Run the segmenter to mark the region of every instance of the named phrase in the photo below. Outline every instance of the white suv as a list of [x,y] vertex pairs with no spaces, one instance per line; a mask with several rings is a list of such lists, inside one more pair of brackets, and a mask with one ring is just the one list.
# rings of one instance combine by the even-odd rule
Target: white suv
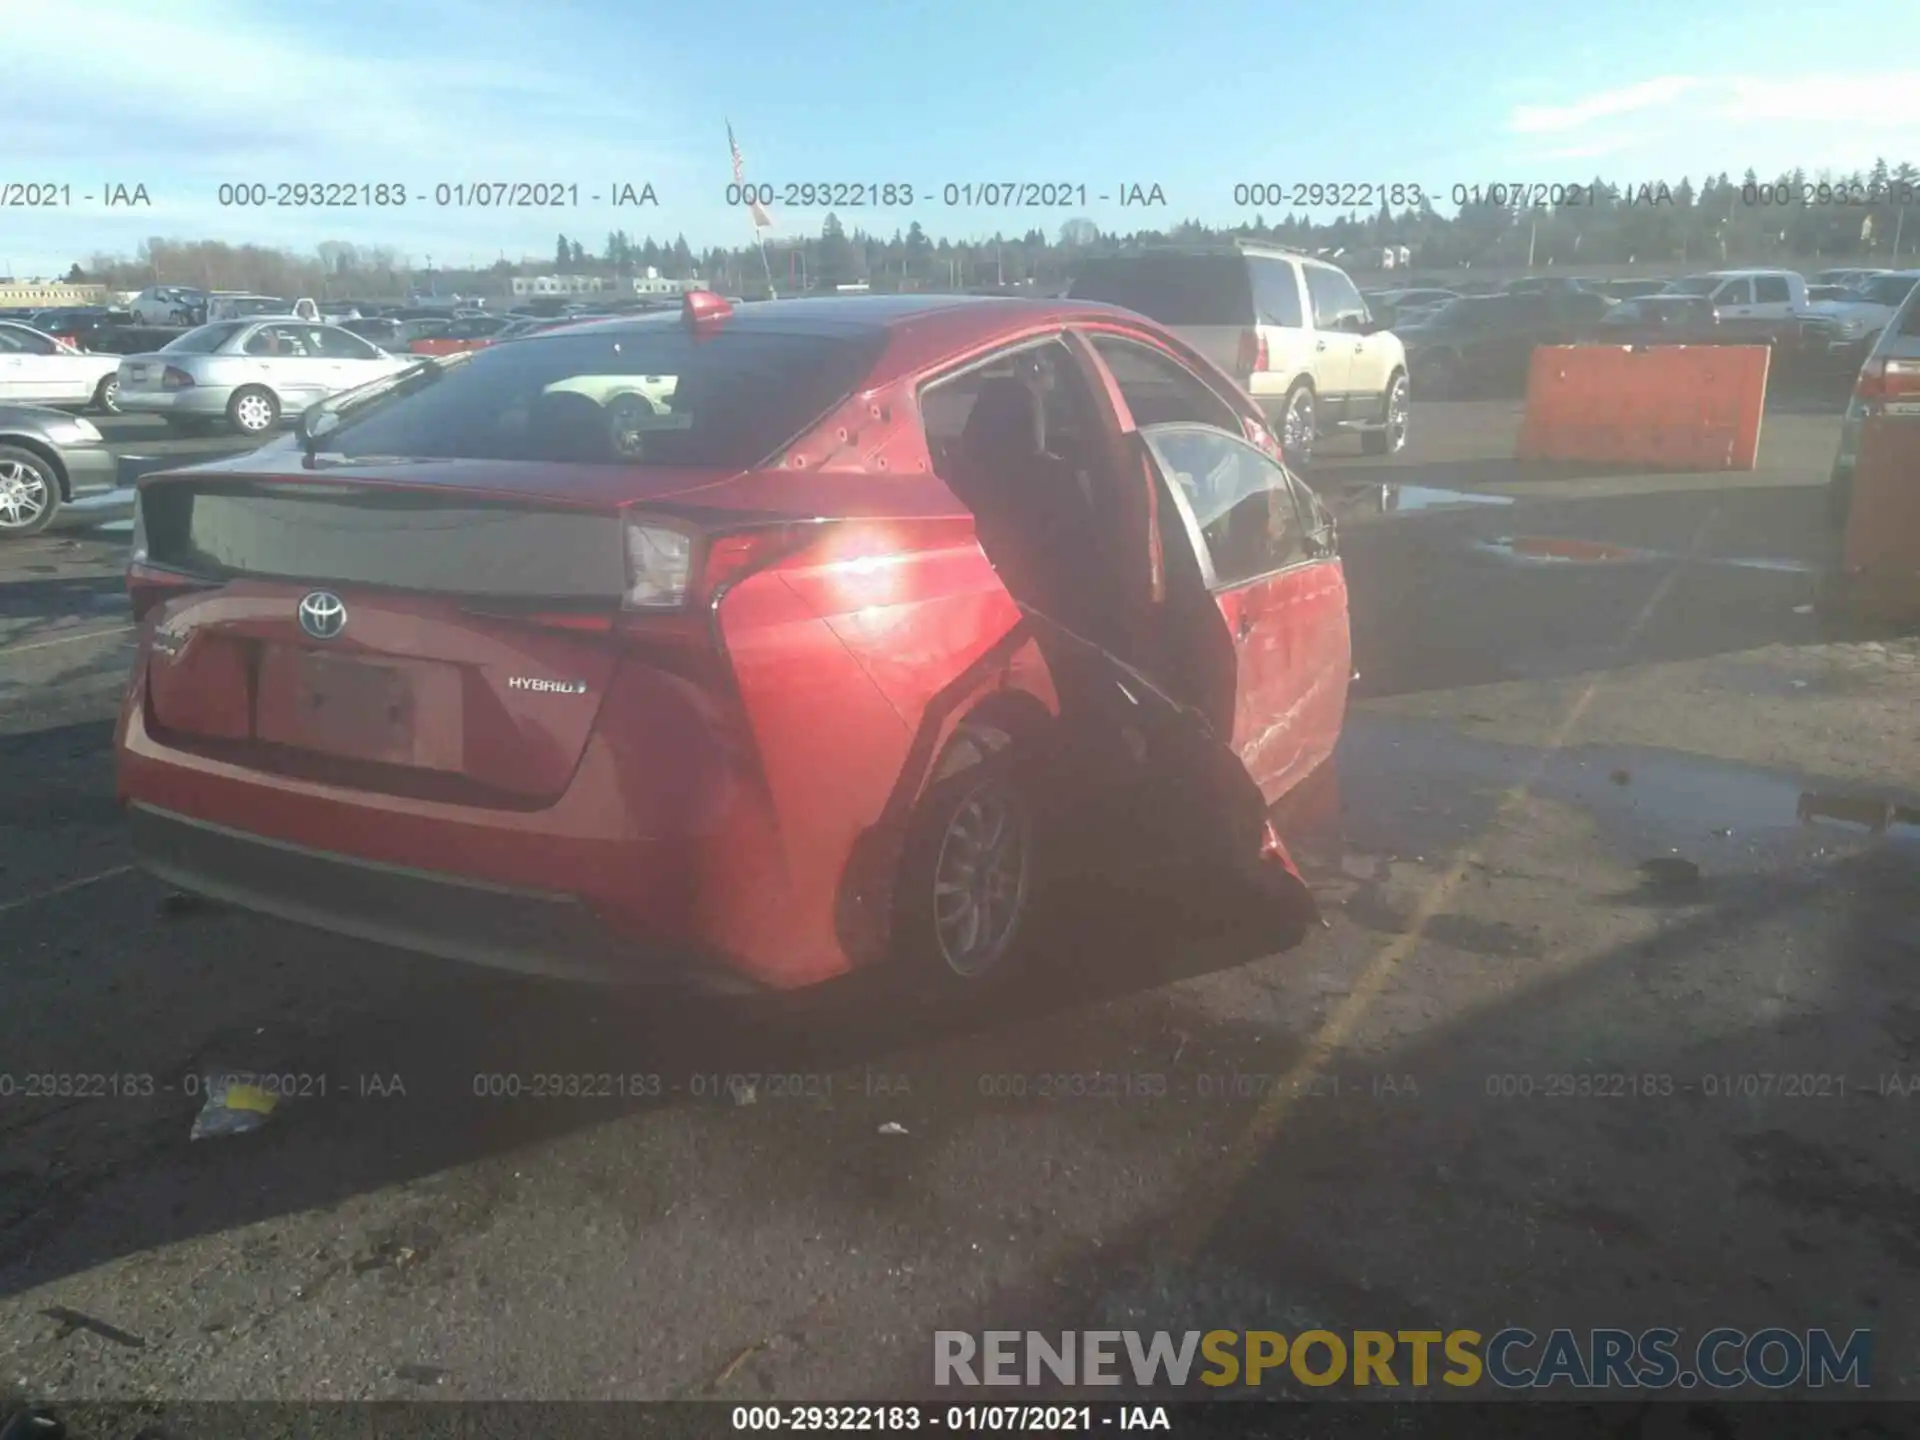
[[1068,291],[1070,298],[1120,305],[1160,322],[1237,378],[1268,416],[1293,468],[1306,468],[1318,438],[1342,432],[1358,433],[1364,454],[1399,454],[1407,444],[1410,395],[1405,354],[1399,339],[1374,320],[1364,299],[1345,272],[1335,265],[1284,248],[1242,242],[1229,249],[1166,249],[1102,258],[1086,263]]

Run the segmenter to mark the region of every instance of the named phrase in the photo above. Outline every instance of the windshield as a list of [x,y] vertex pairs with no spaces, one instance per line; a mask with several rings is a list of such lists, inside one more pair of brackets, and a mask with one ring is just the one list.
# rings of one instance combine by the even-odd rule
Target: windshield
[[344,456],[394,456],[743,469],[761,462],[854,389],[884,342],[878,334],[793,334],[737,329],[697,337],[673,319],[587,334],[553,334],[477,351],[433,383],[383,399],[324,438],[327,452]]
[[1891,275],[1863,281],[1857,287],[1855,292],[1864,302],[1886,306],[1896,306],[1902,303],[1913,289],[1920,276],[1912,275]]
[[1424,316],[1423,324],[1433,328],[1479,329],[1492,325],[1499,306],[1480,297],[1461,297],[1445,302]]
[[204,354],[213,353],[230,340],[244,327],[237,323],[216,323],[202,326],[192,330],[161,347],[164,353]]

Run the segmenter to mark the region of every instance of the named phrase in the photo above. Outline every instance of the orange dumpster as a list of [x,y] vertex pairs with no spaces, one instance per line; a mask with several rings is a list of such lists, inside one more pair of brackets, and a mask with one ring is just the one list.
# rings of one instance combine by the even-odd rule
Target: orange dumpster
[[1532,354],[1525,417],[1517,449],[1518,459],[1622,465],[1664,472],[1754,470],[1771,352],[1765,346],[1539,346]]

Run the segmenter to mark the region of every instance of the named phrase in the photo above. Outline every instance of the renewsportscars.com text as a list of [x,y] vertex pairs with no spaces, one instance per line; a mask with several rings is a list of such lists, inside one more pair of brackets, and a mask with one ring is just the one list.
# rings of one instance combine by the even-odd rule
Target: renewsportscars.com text
[[1236,1331],[935,1332],[934,1381],[944,1387],[1075,1385],[1162,1388],[1282,1385],[1410,1388],[1491,1386],[1512,1390],[1567,1388],[1587,1390],[1786,1388],[1871,1387],[1872,1331],[1852,1331],[1715,1328],[1689,1342],[1674,1329],[1555,1329],[1543,1334],[1511,1326],[1487,1336],[1476,1330]]

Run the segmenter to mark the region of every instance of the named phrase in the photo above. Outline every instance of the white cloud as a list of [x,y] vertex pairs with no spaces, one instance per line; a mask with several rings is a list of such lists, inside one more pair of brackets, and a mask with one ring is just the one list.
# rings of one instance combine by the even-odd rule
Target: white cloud
[[1508,129],[1519,134],[1555,133],[1585,128],[1597,122],[1671,105],[1704,83],[1697,78],[1675,76],[1651,79],[1627,86],[1594,94],[1568,104],[1556,105],[1525,105],[1514,108]]

